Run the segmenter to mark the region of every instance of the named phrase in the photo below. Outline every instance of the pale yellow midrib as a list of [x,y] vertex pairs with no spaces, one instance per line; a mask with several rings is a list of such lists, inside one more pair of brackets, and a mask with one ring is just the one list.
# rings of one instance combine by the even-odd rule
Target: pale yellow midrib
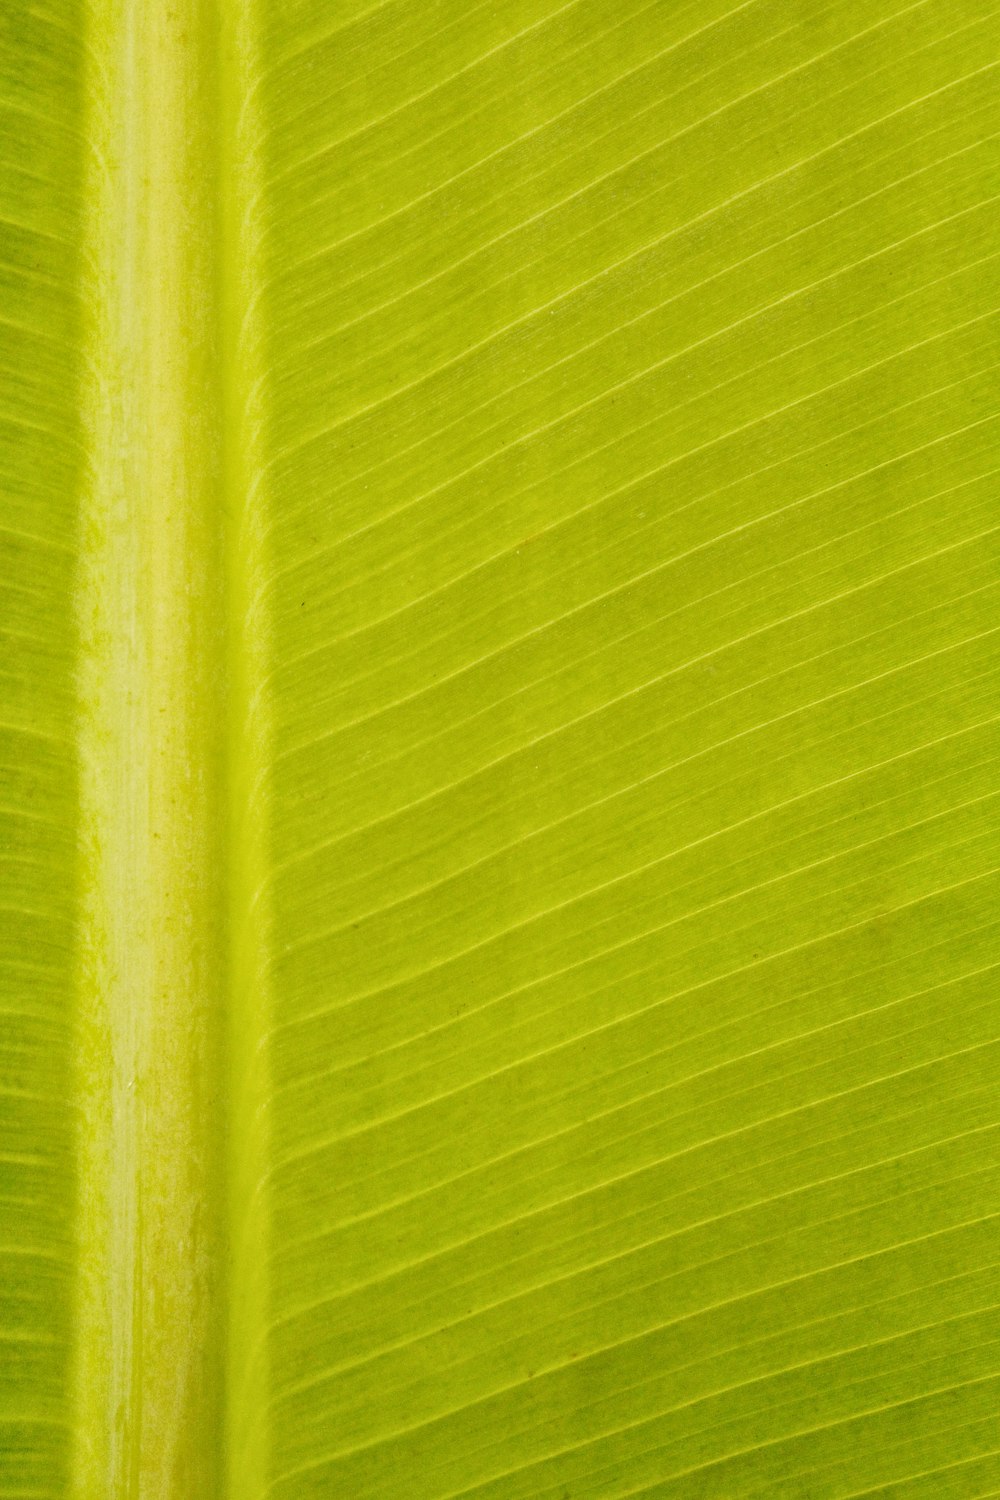
[[78,1500],[208,1500],[221,1493],[226,1208],[223,1148],[225,997],[226,650],[220,431],[215,20],[211,0],[94,0],[90,25],[87,136],[93,151],[86,200],[87,283],[83,293],[89,371],[84,399],[85,439],[92,464],[83,501],[83,558],[78,587],[81,634],[80,733],[84,907],[79,994],[81,1118],[80,1285],[77,1325],[75,1492]]

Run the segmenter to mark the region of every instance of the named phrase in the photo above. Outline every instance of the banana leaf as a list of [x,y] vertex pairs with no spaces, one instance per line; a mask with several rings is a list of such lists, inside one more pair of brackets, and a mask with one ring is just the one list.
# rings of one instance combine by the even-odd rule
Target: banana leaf
[[4,0],[0,39],[0,1500],[983,1500],[1000,1495],[1000,729],[1000,12],[980,0]]

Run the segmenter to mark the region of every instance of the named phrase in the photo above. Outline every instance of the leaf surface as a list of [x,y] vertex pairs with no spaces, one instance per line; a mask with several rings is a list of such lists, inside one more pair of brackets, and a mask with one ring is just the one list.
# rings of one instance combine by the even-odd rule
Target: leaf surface
[[5,22],[0,101],[32,122],[1,137],[0,211],[10,238],[0,449],[12,568],[0,581],[0,624],[13,633],[0,693],[9,751],[1,1046],[9,1083],[2,1327],[19,1349],[1,1380],[0,1493],[438,1500],[982,1497],[1000,1494],[998,886],[998,16],[985,0],[682,3],[239,0],[77,10],[62,0],[58,15]]

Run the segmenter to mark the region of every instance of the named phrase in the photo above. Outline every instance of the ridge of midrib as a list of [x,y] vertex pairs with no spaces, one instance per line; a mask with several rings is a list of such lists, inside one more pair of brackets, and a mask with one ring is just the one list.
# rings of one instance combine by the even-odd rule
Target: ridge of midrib
[[272,761],[269,682],[269,616],[261,602],[263,577],[271,570],[265,538],[267,487],[257,483],[267,446],[264,317],[258,292],[262,284],[260,227],[251,207],[260,203],[264,130],[253,84],[260,73],[260,19],[256,0],[218,0],[218,101],[217,207],[219,218],[219,309],[223,357],[221,361],[222,452],[229,701],[226,754],[228,770],[227,836],[230,876],[227,892],[228,972],[227,1071],[229,1097],[226,1184],[228,1314],[226,1323],[222,1493],[230,1500],[261,1500],[269,1488],[270,1456],[267,1338],[269,1319],[268,1248],[271,1242],[265,1168],[268,1158],[268,1052],[264,1041],[272,1029],[268,978],[270,834],[268,769]]
[[85,195],[83,315],[87,373],[81,399],[86,454],[77,596],[81,644],[78,733],[81,792],[82,925],[78,977],[79,1206],[73,1483],[77,1500],[168,1500],[221,1493],[227,1234],[225,1136],[227,669],[222,473],[215,0],[95,0],[89,12],[85,134],[90,155]]

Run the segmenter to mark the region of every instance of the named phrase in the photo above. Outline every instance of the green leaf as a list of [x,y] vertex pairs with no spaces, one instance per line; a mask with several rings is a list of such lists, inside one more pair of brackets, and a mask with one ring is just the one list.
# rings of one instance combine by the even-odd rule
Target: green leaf
[[1000,1494],[1000,1004],[997,997],[1000,367],[998,14],[981,0],[562,0],[380,0],[24,0],[0,18],[0,1499],[120,1500],[668,1500],[981,1500]]

